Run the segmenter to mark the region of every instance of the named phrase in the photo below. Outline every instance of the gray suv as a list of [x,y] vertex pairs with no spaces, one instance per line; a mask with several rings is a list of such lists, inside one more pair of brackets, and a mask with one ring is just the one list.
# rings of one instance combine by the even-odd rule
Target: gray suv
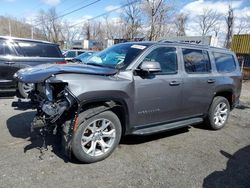
[[85,163],[90,163],[102,160],[109,156],[117,146],[122,135],[147,135],[203,122],[213,130],[218,130],[225,126],[230,112],[235,106],[239,100],[241,89],[242,77],[236,57],[234,53],[226,49],[176,42],[132,42],[115,45],[93,56],[84,64],[78,64],[43,67],[36,67],[20,70],[15,76],[18,81],[36,84],[30,96],[37,109],[37,113],[32,123],[32,129],[41,132],[62,128],[62,143],[66,154],[74,154],[76,158]]

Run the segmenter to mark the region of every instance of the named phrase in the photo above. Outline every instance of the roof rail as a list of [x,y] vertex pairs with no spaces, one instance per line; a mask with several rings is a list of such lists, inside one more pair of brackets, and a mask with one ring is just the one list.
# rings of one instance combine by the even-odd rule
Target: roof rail
[[165,43],[177,43],[182,44],[195,45],[193,46],[197,45],[205,47],[210,47],[210,45],[201,44],[193,43],[182,41],[167,40],[163,39],[164,40],[160,40],[156,42]]

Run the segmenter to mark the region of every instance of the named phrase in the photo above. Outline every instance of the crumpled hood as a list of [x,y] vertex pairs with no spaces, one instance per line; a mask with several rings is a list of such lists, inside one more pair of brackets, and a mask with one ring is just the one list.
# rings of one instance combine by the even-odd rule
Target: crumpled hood
[[102,67],[90,65],[82,64],[68,64],[64,65],[44,64],[45,65],[40,65],[33,67],[25,68],[20,70],[16,73],[15,73],[14,77],[19,81],[27,83],[37,83],[42,82],[47,79],[53,75],[67,73],[85,74],[100,75],[113,75],[117,73],[117,70],[112,68]]

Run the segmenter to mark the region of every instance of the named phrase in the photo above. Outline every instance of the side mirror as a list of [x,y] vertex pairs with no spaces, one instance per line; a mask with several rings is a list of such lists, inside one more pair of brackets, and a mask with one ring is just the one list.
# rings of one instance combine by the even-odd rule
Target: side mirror
[[159,63],[155,61],[145,61],[140,65],[140,69],[141,71],[150,72],[161,72],[161,67]]

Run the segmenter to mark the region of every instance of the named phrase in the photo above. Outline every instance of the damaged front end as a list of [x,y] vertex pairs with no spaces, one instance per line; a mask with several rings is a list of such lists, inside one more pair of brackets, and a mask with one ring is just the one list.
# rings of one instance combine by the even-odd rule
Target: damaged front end
[[[44,80],[34,83],[34,88],[29,95],[31,105],[32,103],[32,108],[35,108],[37,112],[31,124],[31,131],[33,134],[41,136],[43,138],[44,142],[42,147],[45,147],[45,139],[46,135],[51,134],[57,134],[58,131],[63,134],[64,138],[64,153],[70,156],[70,143],[76,121],[77,120],[79,103],[76,97],[72,94],[68,88],[68,83],[56,79],[56,76],[52,75]],[[17,74],[16,78],[18,81],[22,81],[23,74]]]
[[33,92],[29,95],[36,105],[37,112],[31,124],[31,132],[38,134],[44,138],[48,134],[56,134],[59,130],[63,137],[63,148],[66,155],[70,157],[70,142],[73,135],[73,130],[75,126],[77,120],[78,114],[78,109],[79,105],[77,100],[69,90],[66,83],[61,82],[59,83],[50,83],[44,82],[46,83],[42,83],[36,84],[36,87]]

